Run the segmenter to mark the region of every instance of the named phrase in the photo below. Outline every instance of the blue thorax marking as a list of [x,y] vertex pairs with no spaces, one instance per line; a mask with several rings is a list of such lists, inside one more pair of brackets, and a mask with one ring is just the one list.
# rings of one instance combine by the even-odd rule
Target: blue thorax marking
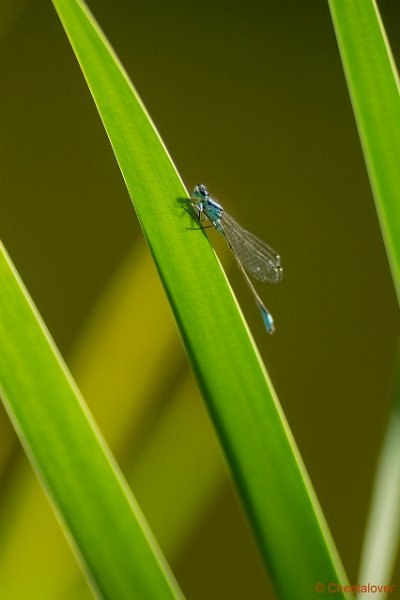
[[202,200],[203,211],[208,218],[214,225],[218,231],[222,231],[222,227],[220,223],[220,219],[223,212],[223,210],[220,204],[214,200],[209,196]]

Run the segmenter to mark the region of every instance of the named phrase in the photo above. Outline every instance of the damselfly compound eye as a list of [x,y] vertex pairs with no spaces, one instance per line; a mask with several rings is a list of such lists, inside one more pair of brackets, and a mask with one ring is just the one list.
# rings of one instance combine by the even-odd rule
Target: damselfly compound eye
[[207,196],[208,194],[207,188],[202,184],[200,184],[199,183],[198,188],[200,192],[203,196]]

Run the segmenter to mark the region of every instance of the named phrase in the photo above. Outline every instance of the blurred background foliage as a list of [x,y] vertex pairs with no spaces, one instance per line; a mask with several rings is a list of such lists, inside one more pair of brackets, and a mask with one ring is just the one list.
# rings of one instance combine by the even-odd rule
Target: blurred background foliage
[[[259,315],[237,268],[216,234],[210,233],[235,288],[299,446],[351,582],[355,582],[375,466],[390,410],[391,375],[399,328],[398,309],[327,4],[315,1],[213,2],[94,0],[88,2],[139,92],[188,187],[202,181],[241,223],[280,251],[286,275],[282,285],[259,290],[276,319],[277,334],[269,339],[261,325]],[[230,482],[226,467],[187,362],[168,304],[143,240],[125,187],[86,85],[51,3],[46,1],[4,0],[0,8],[0,107],[2,195],[0,205],[0,235],[119,462],[185,593],[193,600],[274,598]],[[88,588],[3,411],[0,416],[0,579],[3,597],[8,600],[90,598]],[[400,7],[394,0],[377,2],[398,64]],[[298,388],[308,391],[300,398]]]

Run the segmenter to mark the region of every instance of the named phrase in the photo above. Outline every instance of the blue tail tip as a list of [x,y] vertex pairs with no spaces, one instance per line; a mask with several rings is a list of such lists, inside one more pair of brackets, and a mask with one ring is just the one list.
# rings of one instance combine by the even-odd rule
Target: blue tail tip
[[273,318],[271,314],[262,307],[260,307],[261,314],[263,319],[264,323],[266,329],[269,334],[273,334],[275,331],[275,327]]

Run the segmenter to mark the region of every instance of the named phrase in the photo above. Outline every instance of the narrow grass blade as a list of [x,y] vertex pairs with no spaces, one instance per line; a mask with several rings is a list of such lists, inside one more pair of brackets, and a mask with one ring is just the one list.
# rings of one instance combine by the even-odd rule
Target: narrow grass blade
[[101,31],[83,3],[76,0],[53,0],[84,74],[106,129],[144,232],[172,306],[190,357],[253,526],[265,561],[269,566],[281,599],[309,600],[314,594],[314,586],[318,581],[345,583],[345,576],[295,444],[280,408],[275,394],[231,290],[205,236],[200,232],[186,231],[194,222],[183,209],[188,197],[175,168],[141,102]]
[[[400,371],[399,367],[400,351],[398,350],[396,355],[395,366],[395,379],[393,387],[393,407],[377,467],[376,474],[360,564],[360,572],[358,580],[362,582],[369,582],[376,585],[389,584],[392,578],[397,554],[399,549],[400,531],[400,394]],[[360,597],[370,600],[387,597],[385,592],[380,593],[360,594]]]
[[399,79],[375,0],[329,0],[330,7],[339,47],[371,184],[396,291],[400,303],[400,109]]
[[[389,584],[393,575],[394,566],[399,546],[400,518],[400,406],[397,406],[391,419],[378,466],[370,512],[363,548],[359,579],[360,582],[369,582],[376,585]],[[359,597],[369,600],[386,597],[385,593],[380,594],[376,593],[367,594],[363,593]]]
[[180,597],[176,584],[134,500],[99,434],[79,394],[2,245],[0,245],[0,379],[0,393],[10,417],[25,449],[40,477],[88,577],[100,597],[126,600],[148,598],[170,599]]
[[[400,302],[400,94],[399,78],[375,0],[329,0],[333,21],[366,163],[398,300]],[[399,411],[397,405],[394,409],[378,468],[372,505],[363,553],[360,577],[361,581],[374,581],[381,585],[386,582],[397,552],[399,488]]]
[[[219,490],[225,474],[209,421],[199,398],[196,384],[188,373],[175,385],[181,371],[182,351],[177,348],[176,330],[167,300],[160,297],[160,282],[150,256],[142,241],[135,245],[105,290],[74,347],[68,364],[105,438],[115,454],[128,482],[135,481],[135,492],[159,542],[170,563],[185,550],[188,540]],[[70,551],[31,471],[25,464],[15,466],[6,498],[0,511],[0,580],[4,597],[30,597],[45,600],[61,599],[60,587],[66,598],[77,598],[78,589],[87,594]],[[156,406],[166,389],[170,389],[168,405],[163,407],[160,418],[154,418]],[[149,321],[156,325],[157,345],[148,333]],[[181,493],[183,484],[192,474],[196,474],[185,494]],[[36,551],[38,537],[41,541],[40,552]],[[25,578],[17,577],[22,570]],[[12,504],[13,511],[6,510]]]

